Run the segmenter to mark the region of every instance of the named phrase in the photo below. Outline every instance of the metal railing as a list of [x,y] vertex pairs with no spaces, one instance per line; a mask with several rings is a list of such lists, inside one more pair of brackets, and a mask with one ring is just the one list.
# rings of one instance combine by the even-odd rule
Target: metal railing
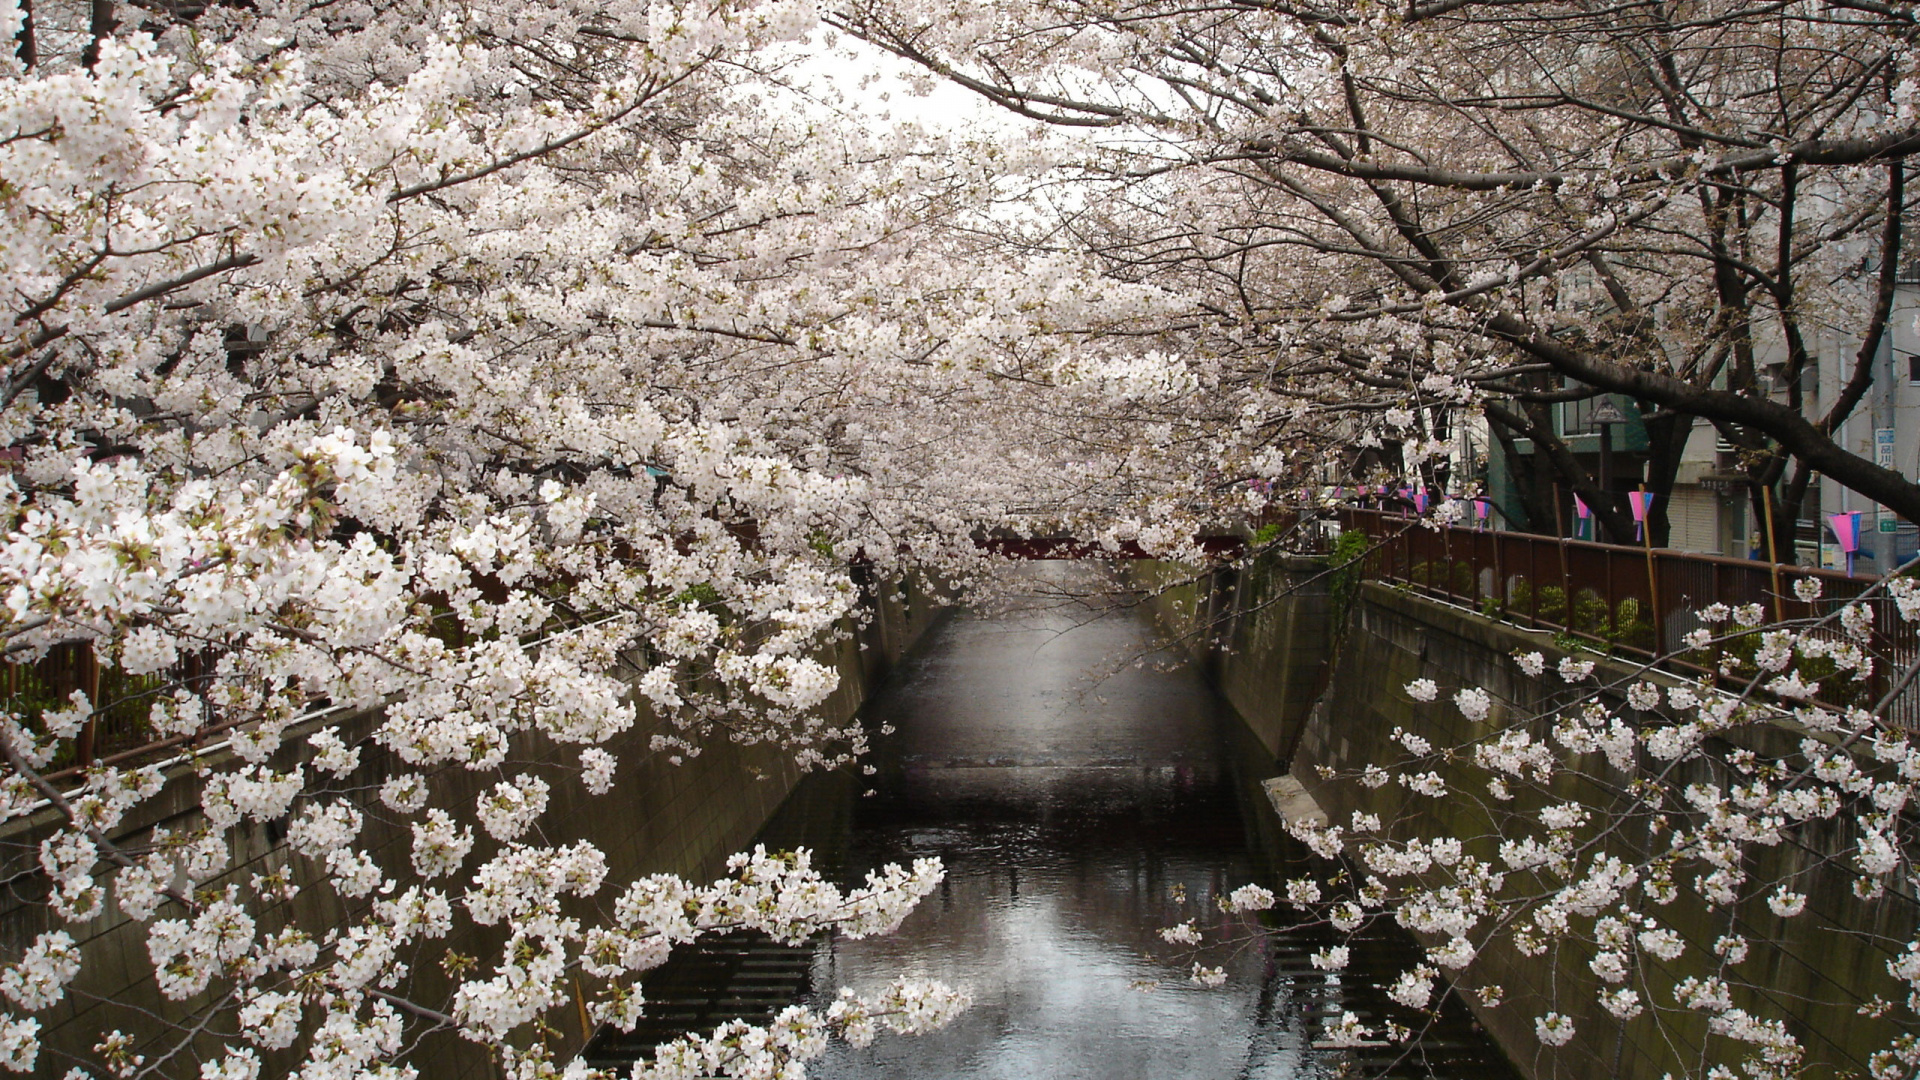
[[56,645],[35,662],[0,664],[0,705],[22,718],[30,729],[44,732],[43,713],[68,708],[74,690],[83,692],[94,709],[75,737],[61,747],[47,767],[45,778],[59,780],[83,772],[91,766],[121,764],[156,750],[192,742],[210,733],[210,729],[183,736],[160,738],[152,727],[151,712],[155,698],[170,695],[175,688],[202,689],[213,669],[212,655],[190,654],[164,670],[141,676],[129,675],[99,661],[90,642]]
[[[1717,602],[1732,607],[1759,603],[1769,622],[1826,616],[1837,603],[1856,598],[1879,579],[1869,576],[1850,577],[1839,571],[1742,560],[1704,554],[1587,542],[1522,533],[1424,525],[1393,511],[1345,508],[1336,517],[1343,530],[1362,531],[1378,544],[1367,560],[1367,574],[1523,626],[1567,634],[1619,654],[1646,659],[1666,657],[1665,664],[1693,675],[1706,670],[1689,661],[1683,642],[1689,633],[1703,627],[1725,634],[1729,626],[1708,627],[1696,612]],[[1880,659],[1871,677],[1856,682],[1847,674],[1823,683],[1822,697],[1830,705],[1870,704],[1880,698],[1900,671],[1920,659],[1920,630],[1900,618],[1890,605],[1875,605],[1871,648]],[[1885,719],[1899,727],[1920,728],[1920,683],[1909,687],[1891,703]],[[1796,580],[1812,577],[1822,582],[1821,600],[1801,602],[1791,588]]]
[[[94,766],[144,766],[169,756],[219,745],[234,730],[255,724],[257,717],[209,715],[196,730],[164,736],[154,728],[151,717],[154,700],[182,688],[203,695],[215,680],[218,654],[210,651],[182,657],[175,665],[147,675],[131,676],[99,661],[90,642],[56,645],[36,662],[0,665],[0,704],[24,719],[30,729],[45,732],[44,712],[64,708],[73,689],[84,690],[95,709],[76,737],[61,747],[41,777],[54,782],[70,782]],[[618,612],[577,623],[551,624],[526,644],[533,648],[569,633],[627,616]],[[347,707],[316,697],[291,723],[350,711]],[[434,627],[435,635],[450,644],[465,644],[470,638],[456,627]]]
[[[1758,602],[1773,622],[1827,614],[1835,603],[1856,597],[1878,579],[1828,570],[1740,560],[1704,554],[1604,544],[1520,533],[1423,524],[1400,512],[1344,507],[1335,517],[1342,529],[1363,532],[1378,545],[1367,558],[1366,574],[1523,626],[1568,634],[1610,651],[1640,658],[1668,657],[1666,664],[1693,675],[1704,671],[1682,654],[1684,636],[1703,625],[1696,611],[1717,602],[1734,607]],[[114,764],[217,735],[230,725],[216,724],[190,735],[159,739],[148,721],[153,699],[180,686],[201,691],[213,670],[212,655],[188,656],[166,671],[136,678],[99,665],[89,644],[58,645],[34,664],[0,664],[0,701],[35,725],[42,710],[63,708],[73,689],[84,690],[97,710],[81,734],[50,766],[50,776],[72,775],[94,764]],[[1877,700],[1900,670],[1920,660],[1920,632],[1883,604],[1875,608],[1872,647],[1882,661],[1871,678],[1856,684],[1830,683],[1851,695],[1830,705]],[[1920,682],[1894,699],[1886,719],[1902,727],[1920,729]],[[1820,578],[1824,598],[1812,604],[1801,602],[1790,589],[1794,579]],[[1294,517],[1275,515],[1271,521],[1291,532]]]

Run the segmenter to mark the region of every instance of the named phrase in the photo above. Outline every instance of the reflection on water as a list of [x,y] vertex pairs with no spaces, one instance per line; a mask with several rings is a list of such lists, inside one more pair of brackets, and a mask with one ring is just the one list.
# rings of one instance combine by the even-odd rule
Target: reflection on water
[[[840,985],[870,990],[903,972],[934,977],[969,989],[975,1005],[946,1030],[920,1038],[884,1038],[862,1051],[838,1046],[809,1073],[827,1078],[1266,1078],[1331,1076],[1347,1068],[1387,1062],[1313,1047],[1323,1024],[1348,1009],[1374,1021],[1392,1008],[1376,987],[1408,958],[1404,942],[1355,942],[1355,967],[1337,976],[1313,970],[1306,955],[1326,942],[1307,936],[1273,939],[1208,961],[1225,965],[1230,978],[1215,990],[1192,986],[1156,930],[1187,918],[1218,926],[1213,897],[1248,880],[1272,882],[1276,870],[1243,825],[1243,815],[1270,814],[1256,784],[1270,772],[1259,748],[1190,668],[1125,667],[1100,679],[1095,674],[1150,647],[1147,630],[1128,613],[1034,608],[991,616],[963,614],[946,624],[869,707],[870,722],[898,729],[878,742],[871,796],[860,798],[846,777],[816,777],[806,782],[764,832],[768,846],[816,848],[821,866],[849,881],[884,863],[937,854],[947,864],[947,882],[888,939],[823,942],[810,955],[739,942],[664,968],[645,988],[657,1025],[707,1026],[807,991],[823,1005]],[[1453,1017],[1394,1072],[1472,1077],[1511,1075],[1464,1017]],[[672,1033],[655,1029],[620,1042],[637,1050]],[[1037,570],[1053,581],[1073,568]],[[597,1057],[619,1049],[603,1040]]]

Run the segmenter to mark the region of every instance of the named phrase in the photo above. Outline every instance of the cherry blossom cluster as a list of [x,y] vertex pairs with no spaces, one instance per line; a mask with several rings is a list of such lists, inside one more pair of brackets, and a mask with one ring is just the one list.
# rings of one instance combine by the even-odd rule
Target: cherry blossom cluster
[[[0,714],[0,817],[60,822],[36,849],[47,899],[62,920],[122,917],[143,924],[153,980],[178,1014],[129,1017],[80,1059],[93,1071],[187,1068],[175,1047],[238,1031],[206,1075],[254,1076],[265,1052],[299,1048],[304,1076],[397,1074],[421,1032],[452,1027],[509,1058],[585,970],[603,983],[595,1014],[629,1025],[642,1005],[631,980],[697,935],[750,925],[787,937],[890,929],[940,875],[923,864],[840,891],[791,859],[750,855],[723,887],[643,881],[589,915],[612,887],[599,849],[547,841],[540,825],[565,785],[615,798],[631,751],[681,759],[714,739],[779,745],[808,767],[842,764],[865,748],[865,732],[821,709],[839,685],[832,654],[870,609],[857,581],[978,572],[974,529],[1101,522],[1109,538],[1178,550],[1195,532],[1167,463],[1206,452],[1187,438],[1212,418],[1206,364],[1151,357],[1103,332],[1151,326],[1183,302],[1067,253],[987,254],[972,246],[1010,191],[1053,168],[1032,143],[982,144],[909,124],[862,126],[791,86],[782,68],[820,23],[811,3],[337,3],[270,2],[155,19],[71,50],[61,5],[0,3],[0,24],[43,31],[40,57],[0,61],[1,239],[13,312],[0,410],[0,625],[13,663],[82,652],[86,688],[50,702],[22,696]],[[42,1013],[74,977],[75,949],[51,935],[6,962],[0,1063],[35,1069]],[[949,1014],[956,998],[933,987],[905,985],[820,1023],[917,1031]],[[415,1001],[414,965],[476,925],[502,928],[499,961],[455,969],[445,995]],[[191,826],[130,831],[129,814],[178,785],[204,812]],[[79,761],[112,717],[157,745],[151,755],[115,765]],[[287,868],[235,875],[235,846],[258,827],[285,831]],[[326,890],[356,916],[343,925],[288,924],[300,890]],[[1168,427],[1159,449],[1087,452],[1151,416]],[[484,777],[470,804],[439,800],[441,776]],[[373,850],[371,820],[410,842]]]
[[[1805,949],[1821,932],[1802,928],[1817,881],[1845,881],[1863,905],[1915,886],[1914,838],[1904,812],[1920,790],[1920,747],[1873,708],[1831,706],[1832,691],[1788,677],[1811,661],[1825,661],[1832,679],[1865,686],[1873,670],[1873,617],[1920,622],[1913,579],[1891,578],[1854,601],[1821,601],[1817,581],[1796,582],[1795,594],[1817,611],[1799,622],[1768,625],[1760,611],[1712,607],[1697,613],[1705,629],[1689,646],[1723,660],[1692,680],[1644,666],[1569,656],[1552,665],[1541,651],[1514,655],[1515,686],[1532,686],[1558,668],[1540,700],[1506,700],[1489,688],[1461,687],[1450,703],[1476,734],[1462,745],[1442,746],[1405,729],[1391,735],[1400,758],[1342,775],[1324,767],[1317,781],[1364,792],[1398,784],[1412,796],[1393,820],[1357,809],[1346,822],[1289,821],[1288,830],[1334,869],[1288,881],[1279,895],[1251,885],[1219,898],[1228,913],[1285,908],[1281,925],[1323,926],[1343,937],[1385,918],[1414,933],[1425,955],[1383,989],[1416,1022],[1371,1028],[1350,1017],[1327,1027],[1330,1046],[1415,1037],[1447,995],[1498,1008],[1508,992],[1479,978],[1474,961],[1492,948],[1578,969],[1594,988],[1592,1003],[1531,994],[1534,1033],[1549,1049],[1573,1044],[1584,1015],[1619,1024],[1650,1013],[1660,1024],[1693,1013],[1706,1017],[1708,1065],[1757,1077],[1791,1077],[1808,1059],[1786,1016],[1769,1015],[1762,947],[1790,937]],[[1865,1014],[1920,1019],[1920,943],[1914,940],[1873,974],[1880,985],[1859,987]],[[1483,835],[1432,835],[1428,799],[1475,802],[1497,830]],[[1914,1041],[1902,1035],[1874,1053],[1874,1076],[1906,1076],[1920,1060]],[[1161,930],[1163,940],[1196,954],[1217,944],[1190,921]],[[1344,971],[1352,955],[1344,944],[1320,948],[1310,959],[1319,970]],[[1412,702],[1438,704],[1444,688],[1421,677],[1403,687]],[[1709,945],[1681,933],[1703,917],[1729,928]],[[1810,862],[1769,854],[1796,849],[1820,853]]]

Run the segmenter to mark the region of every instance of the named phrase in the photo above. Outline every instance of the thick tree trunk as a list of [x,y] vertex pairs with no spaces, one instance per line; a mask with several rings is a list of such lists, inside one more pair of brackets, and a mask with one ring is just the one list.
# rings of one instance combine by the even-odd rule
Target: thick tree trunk
[[1552,507],[1547,494],[1550,482],[1534,455],[1520,455],[1515,442],[1514,429],[1493,412],[1483,409],[1491,435],[1500,445],[1506,464],[1521,502],[1521,519],[1507,521],[1508,526],[1519,531],[1546,534],[1552,533],[1555,527]]
[[34,12],[32,0],[20,0],[21,26],[16,36],[16,57],[26,69],[33,69],[37,64],[37,44]]
[[91,0],[89,34],[89,41],[82,54],[82,64],[86,69],[92,70],[99,61],[101,46],[106,39],[111,37],[118,24],[114,0]]
[[1581,383],[1648,401],[1667,408],[1715,420],[1743,425],[1770,436],[1783,450],[1808,467],[1911,520],[1920,520],[1920,484],[1847,450],[1805,416],[1778,402],[1697,385],[1663,373],[1625,367],[1562,343],[1509,312],[1489,316],[1486,321],[1491,332]]
[[1656,547],[1665,547],[1671,544],[1671,501],[1674,484],[1694,422],[1694,417],[1670,411],[1661,412],[1642,405],[1642,415],[1653,414],[1644,422],[1648,440],[1647,490],[1657,495],[1647,517],[1646,526],[1650,543]]

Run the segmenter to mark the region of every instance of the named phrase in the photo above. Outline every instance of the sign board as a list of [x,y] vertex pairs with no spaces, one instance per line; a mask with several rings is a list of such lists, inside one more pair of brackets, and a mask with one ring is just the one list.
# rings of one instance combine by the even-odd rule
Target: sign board
[[1893,469],[1895,452],[1895,428],[1875,428],[1875,463],[1883,468]]
[[1889,515],[1880,517],[1878,521],[1878,532],[1887,534],[1896,533],[1898,530],[1898,519],[1892,516]]
[[1595,424],[1619,424],[1627,422],[1627,417],[1611,398],[1602,398],[1596,406],[1591,415],[1591,422]]

